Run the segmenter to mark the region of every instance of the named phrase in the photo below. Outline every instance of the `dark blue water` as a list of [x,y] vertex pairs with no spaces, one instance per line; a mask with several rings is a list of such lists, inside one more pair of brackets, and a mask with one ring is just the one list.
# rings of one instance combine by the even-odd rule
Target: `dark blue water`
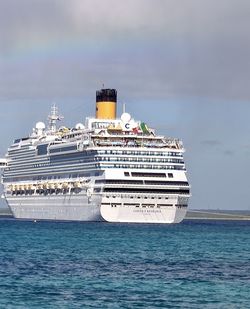
[[250,222],[189,221],[176,225],[147,225],[125,224],[90,223],[29,222],[11,220],[0,220],[0,308],[250,308]]

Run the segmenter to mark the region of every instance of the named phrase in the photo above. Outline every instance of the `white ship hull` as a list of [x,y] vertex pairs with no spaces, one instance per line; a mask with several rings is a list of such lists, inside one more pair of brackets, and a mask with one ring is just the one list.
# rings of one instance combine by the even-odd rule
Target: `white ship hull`
[[137,223],[178,223],[182,221],[186,214],[187,208],[185,207],[175,206],[178,202],[178,197],[173,197],[168,200],[168,204],[165,205],[157,203],[157,199],[152,203],[153,200],[147,199],[148,204],[145,204],[144,198],[140,204],[131,202],[130,198],[123,199],[120,197],[113,199],[107,203],[107,199],[101,195],[94,195],[90,198],[83,194],[76,195],[68,194],[69,195],[29,196],[9,196],[7,200],[9,207],[12,212],[14,217],[19,219],[40,220],[86,221],[97,221]]
[[103,221],[100,212],[100,206],[101,198],[97,196],[92,198],[90,202],[86,195],[68,195],[34,196],[29,196],[11,197],[7,198],[8,205],[13,214],[14,218],[28,219],[51,220],[81,221]]
[[101,206],[101,214],[104,219],[109,222],[113,222],[136,223],[180,223],[185,217],[186,213],[186,209],[179,209],[175,206],[170,208],[171,207],[161,208],[153,208],[149,209],[141,208],[136,208],[136,206],[127,207],[125,206],[118,206],[115,210],[110,206]]

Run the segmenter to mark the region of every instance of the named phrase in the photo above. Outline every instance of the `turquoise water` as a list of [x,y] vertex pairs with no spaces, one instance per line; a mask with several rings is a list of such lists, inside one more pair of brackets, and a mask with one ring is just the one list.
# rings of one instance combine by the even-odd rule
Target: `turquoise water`
[[0,220],[0,308],[250,308],[250,222],[193,221],[189,221],[176,225],[148,225],[93,223],[25,222],[26,221]]

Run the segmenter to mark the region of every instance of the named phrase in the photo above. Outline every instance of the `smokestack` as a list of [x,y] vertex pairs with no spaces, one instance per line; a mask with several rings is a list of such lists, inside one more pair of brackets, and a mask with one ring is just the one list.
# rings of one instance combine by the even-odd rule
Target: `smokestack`
[[97,91],[96,92],[96,118],[99,119],[116,119],[116,107],[117,97],[117,93],[116,89],[102,89]]

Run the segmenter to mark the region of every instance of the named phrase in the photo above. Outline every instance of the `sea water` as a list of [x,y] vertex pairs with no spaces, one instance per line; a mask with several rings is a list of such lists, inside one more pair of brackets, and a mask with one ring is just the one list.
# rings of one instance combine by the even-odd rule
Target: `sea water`
[[143,308],[250,308],[250,221],[188,221],[175,225],[91,223],[59,222],[29,222],[5,219],[0,221],[0,308]]

